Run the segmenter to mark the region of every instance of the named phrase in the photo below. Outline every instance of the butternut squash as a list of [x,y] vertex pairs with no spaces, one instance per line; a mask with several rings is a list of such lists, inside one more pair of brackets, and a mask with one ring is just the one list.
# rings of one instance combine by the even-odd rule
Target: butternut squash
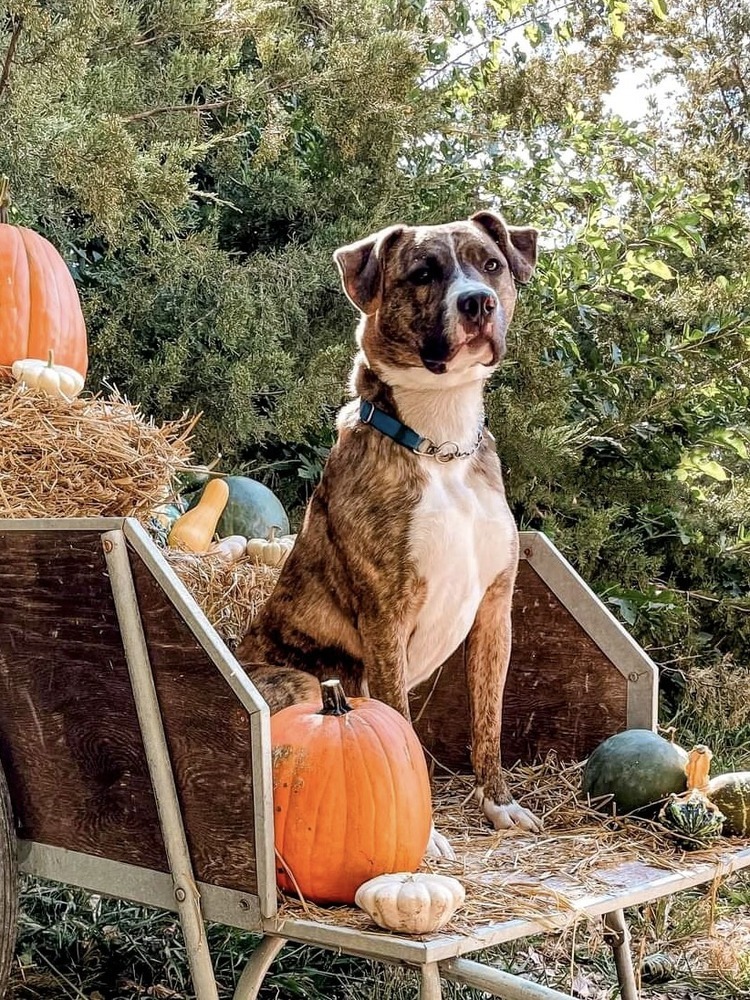
[[193,552],[206,552],[211,544],[219,520],[229,499],[229,488],[223,479],[217,478],[211,480],[205,487],[199,503],[176,520],[168,537],[168,543],[170,547]]

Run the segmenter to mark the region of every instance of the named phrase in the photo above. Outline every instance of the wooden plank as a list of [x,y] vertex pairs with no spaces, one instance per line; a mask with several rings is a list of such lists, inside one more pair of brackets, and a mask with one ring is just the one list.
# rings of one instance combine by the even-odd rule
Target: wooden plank
[[218,671],[247,711],[250,719],[252,752],[252,779],[257,885],[256,889],[264,917],[276,913],[277,903],[273,825],[270,723],[270,714],[267,705],[241,666],[221,640],[195,601],[143,529],[136,521],[129,519],[125,525],[125,535],[133,548]]
[[[159,871],[168,868],[99,531],[0,531],[0,753],[23,837],[46,844]],[[197,879],[250,893],[257,891],[254,844],[256,824],[252,776],[252,738],[250,716],[141,561],[133,557],[147,640],[154,646],[157,690],[168,725],[170,752],[178,763],[178,782]],[[263,746],[269,735],[259,723],[255,747]],[[265,900],[264,912],[273,912],[274,898]],[[270,810],[267,795],[262,806]]]
[[[140,904],[177,912],[173,881],[169,874],[43,844],[21,841],[19,845],[19,862],[21,870],[30,875],[78,887],[89,891],[133,901]],[[261,930],[261,917],[257,896],[197,882],[202,911],[206,919],[237,928],[257,932]]]
[[132,519],[127,519],[124,526],[124,532],[129,543],[149,570],[174,607],[248,712],[268,713],[268,707],[242,667],[220,638],[193,597],[164,558],[147,533],[138,522]]
[[16,817],[23,837],[165,872],[166,863],[153,793],[140,737],[127,669],[98,530],[52,531],[30,529],[0,532],[0,755],[9,783]]
[[138,554],[131,551],[131,567],[171,759],[195,872],[198,880],[253,894],[257,888],[255,865],[255,825],[252,764],[253,752],[250,717]]
[[439,961],[537,934],[547,933],[570,925],[571,920],[597,917],[613,911],[639,905],[722,878],[750,867],[750,848],[728,849],[718,862],[700,864],[674,872],[657,869],[643,865],[635,867],[627,863],[597,875],[613,883],[624,879],[630,883],[599,894],[592,894],[578,898],[574,910],[551,913],[543,918],[513,920],[488,924],[474,929],[472,933],[436,936],[427,942],[429,961]]
[[78,531],[90,533],[96,531],[118,530],[123,527],[125,519],[118,517],[83,517],[81,518],[48,518],[6,519],[0,518],[0,533],[12,531],[29,532],[64,531]]
[[583,629],[627,680],[628,686],[627,727],[654,729],[658,714],[658,669],[653,661],[543,533],[535,532],[520,533],[521,551],[523,556]]
[[[553,749],[566,759],[583,759],[604,738],[628,727],[628,681],[525,559],[520,564],[513,606],[513,645],[510,669],[504,697],[503,752],[505,762],[531,761]],[[464,771],[470,768],[470,734],[468,700],[464,666],[464,650],[462,646],[443,668],[437,682],[433,677],[418,688],[412,699],[412,718],[425,747],[442,764],[452,770]]]
[[[256,897],[220,887],[198,883],[205,919],[240,928],[341,951],[352,955],[414,965],[443,961],[510,941],[563,928],[577,915],[595,917],[614,910],[642,904],[750,867],[750,847],[726,852],[720,863],[695,865],[680,872],[667,872],[642,866],[639,883],[579,900],[577,911],[551,914],[543,920],[516,919],[477,927],[473,933],[436,935],[423,939],[415,939],[377,931],[363,931],[338,925],[327,925],[300,919],[260,918]],[[176,909],[171,880],[168,875],[36,843],[20,842],[21,871],[44,878],[170,910]],[[627,878],[627,864],[613,871],[613,878]]]
[[431,942],[396,935],[380,931],[364,931],[340,925],[324,924],[312,920],[272,918],[263,922],[263,934],[282,937],[299,942],[342,952],[356,957],[376,959],[397,964],[401,963],[419,965],[432,961],[428,956]]

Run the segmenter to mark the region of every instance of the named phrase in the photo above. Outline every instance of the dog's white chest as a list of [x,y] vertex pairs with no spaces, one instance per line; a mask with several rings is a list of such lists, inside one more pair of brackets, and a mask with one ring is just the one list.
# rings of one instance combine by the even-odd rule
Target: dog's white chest
[[431,675],[466,638],[485,592],[497,575],[509,567],[514,556],[515,526],[503,494],[491,487],[484,476],[472,470],[468,463],[456,461],[446,465],[435,464],[429,468],[429,482],[413,514],[410,528],[409,549],[419,575],[426,585],[426,595],[407,649],[408,687],[412,688]]

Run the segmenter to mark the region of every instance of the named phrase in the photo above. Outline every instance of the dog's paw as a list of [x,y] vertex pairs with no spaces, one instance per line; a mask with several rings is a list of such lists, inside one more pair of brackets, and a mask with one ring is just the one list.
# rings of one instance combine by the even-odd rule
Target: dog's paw
[[496,830],[520,830],[533,833],[540,833],[543,828],[542,822],[532,813],[513,800],[505,804],[498,804],[485,797],[482,802],[482,808],[485,815]]
[[455,860],[456,855],[451,845],[445,836],[437,831],[433,823],[431,830],[430,837],[425,853],[425,857],[440,858]]

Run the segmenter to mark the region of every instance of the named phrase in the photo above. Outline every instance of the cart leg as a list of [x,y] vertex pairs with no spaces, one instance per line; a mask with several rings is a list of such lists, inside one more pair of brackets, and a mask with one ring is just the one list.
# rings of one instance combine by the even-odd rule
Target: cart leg
[[420,966],[420,979],[419,1000],[442,1000],[442,988],[440,974],[440,970],[436,962]]
[[256,1000],[259,990],[270,967],[278,954],[287,942],[287,939],[264,936],[248,960],[233,995],[233,1000]]
[[622,910],[615,910],[605,915],[604,920],[608,942],[612,948],[617,972],[621,1000],[639,1000],[639,998],[630,948],[630,937],[626,921]]
[[129,562],[125,537],[122,531],[117,530],[103,534],[103,546],[141,733],[158,812],[167,858],[174,885],[174,894],[185,941],[189,965],[197,1000],[218,1000],[218,991],[207,942],[200,904],[200,895],[195,881],[160,708]]
[[564,994],[558,991],[475,961],[459,958],[440,963],[440,971],[445,977],[460,983],[491,994],[504,1000],[572,1000],[571,994]]

